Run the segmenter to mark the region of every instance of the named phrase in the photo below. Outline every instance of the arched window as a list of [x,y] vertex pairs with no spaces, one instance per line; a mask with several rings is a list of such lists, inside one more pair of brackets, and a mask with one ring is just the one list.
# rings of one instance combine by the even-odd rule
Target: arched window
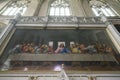
[[21,0],[19,1],[14,1],[12,2],[3,9],[2,10],[0,13],[2,14],[0,15],[4,15],[13,16],[17,14],[17,13],[21,13],[19,14],[23,15],[27,8],[29,2],[30,4],[30,1],[26,0]]
[[50,10],[49,15],[52,16],[70,16],[71,15],[70,12],[70,6],[66,0],[54,0],[50,5]]
[[96,0],[91,0],[90,3],[92,9],[96,16],[100,16],[100,14],[104,14],[103,15],[108,17],[111,16],[117,16],[117,14],[109,5],[104,2],[103,2]]

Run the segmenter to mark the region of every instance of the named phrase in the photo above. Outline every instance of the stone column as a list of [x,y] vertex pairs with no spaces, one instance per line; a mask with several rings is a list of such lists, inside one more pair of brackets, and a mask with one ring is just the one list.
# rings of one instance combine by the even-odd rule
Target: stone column
[[12,60],[8,59],[4,62],[4,63],[1,69],[1,71],[6,71],[10,69],[10,61]]
[[7,5],[10,1],[11,0],[4,0],[6,1],[1,1],[0,4],[0,10]]
[[119,51],[120,47],[120,39],[119,32],[115,29],[114,25],[113,25],[109,23],[108,23],[106,31],[108,32],[108,34],[110,37],[116,48],[119,53],[120,53],[120,49]]
[[86,15],[86,17],[95,17],[95,15],[91,8],[89,4],[89,1],[87,0],[82,0],[82,4],[84,11]]
[[39,12],[38,16],[48,16],[49,12],[48,13],[49,8],[50,0],[44,0],[41,6],[41,8]]
[[107,26],[106,30],[109,36],[114,44],[114,45],[119,53],[120,53],[120,49],[119,51],[120,47],[120,38],[119,33],[116,29],[112,23],[108,22],[107,18],[105,16],[101,16],[102,21],[105,22],[106,26]]
[[[9,53],[4,53],[4,51],[10,39],[15,31],[16,29],[14,28],[16,24],[17,20],[20,16],[18,16],[18,15],[14,16],[14,18],[9,21],[8,25],[6,27],[2,32],[0,36],[0,44],[1,46],[0,46],[0,57],[2,55],[2,57],[0,58],[0,64],[3,64],[6,60],[8,57],[7,57],[8,55],[11,55]],[[8,65],[7,67],[9,67]],[[8,51],[9,52],[9,51]],[[4,53],[4,54],[3,53]],[[7,56],[6,55],[7,55]]]
[[31,0],[31,1],[28,5],[28,7],[24,14],[22,15],[25,16],[34,16],[35,13],[39,3],[38,2],[40,1],[36,0]]
[[116,14],[119,14],[120,16],[120,3],[115,0],[106,0],[106,1],[110,6],[111,7],[118,13]]
[[71,10],[72,16],[76,16],[83,17],[85,16],[84,10],[83,10],[81,1],[79,0],[69,0],[69,2]]
[[39,12],[41,8],[42,4],[44,1],[45,0],[38,0],[38,5],[35,13],[34,16],[38,16],[39,14]]

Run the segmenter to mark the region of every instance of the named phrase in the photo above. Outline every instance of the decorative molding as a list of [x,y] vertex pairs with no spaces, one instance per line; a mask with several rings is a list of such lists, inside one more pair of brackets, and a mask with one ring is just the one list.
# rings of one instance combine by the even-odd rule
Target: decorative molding
[[104,24],[104,23],[101,19],[100,17],[71,17],[73,16],[67,17],[51,17],[53,16],[47,17],[40,17],[34,16],[36,17],[22,17],[18,18],[18,19],[17,23],[20,24]]
[[38,80],[38,76],[29,76],[28,80]]
[[[67,26],[65,25],[72,26],[77,26],[75,27],[82,25],[94,25],[92,26],[96,25],[100,25],[98,26],[103,25],[105,25],[105,22],[102,21],[101,17],[77,17],[71,16],[67,17],[63,16],[64,17],[47,16],[49,17],[41,16],[32,16],[34,17],[28,16],[23,16],[25,17],[20,16],[16,18],[10,17],[4,16],[6,17],[0,17],[0,20],[10,20],[8,21],[13,22],[15,19],[16,25],[22,25],[26,26],[27,25],[32,26],[33,24],[43,26],[52,26],[50,25],[55,26],[61,26],[59,25],[63,26]],[[120,18],[118,17],[107,17],[108,21],[114,24],[120,24]]]

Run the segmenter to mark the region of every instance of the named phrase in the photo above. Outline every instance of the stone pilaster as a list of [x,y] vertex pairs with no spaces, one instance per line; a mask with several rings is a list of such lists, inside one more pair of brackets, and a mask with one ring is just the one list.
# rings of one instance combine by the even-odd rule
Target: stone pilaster
[[31,1],[28,5],[28,7],[24,14],[22,15],[25,16],[34,16],[35,13],[38,6],[38,2],[40,1],[37,0],[31,0]]
[[106,1],[109,5],[111,7],[116,11],[119,16],[120,14],[120,3],[115,0],[106,0]]
[[47,16],[49,13],[49,8],[50,0],[44,0],[44,1],[41,6],[41,8],[39,12],[38,16]]
[[89,4],[89,0],[82,0],[82,3],[83,7],[86,17],[94,17],[95,15],[92,10]]

